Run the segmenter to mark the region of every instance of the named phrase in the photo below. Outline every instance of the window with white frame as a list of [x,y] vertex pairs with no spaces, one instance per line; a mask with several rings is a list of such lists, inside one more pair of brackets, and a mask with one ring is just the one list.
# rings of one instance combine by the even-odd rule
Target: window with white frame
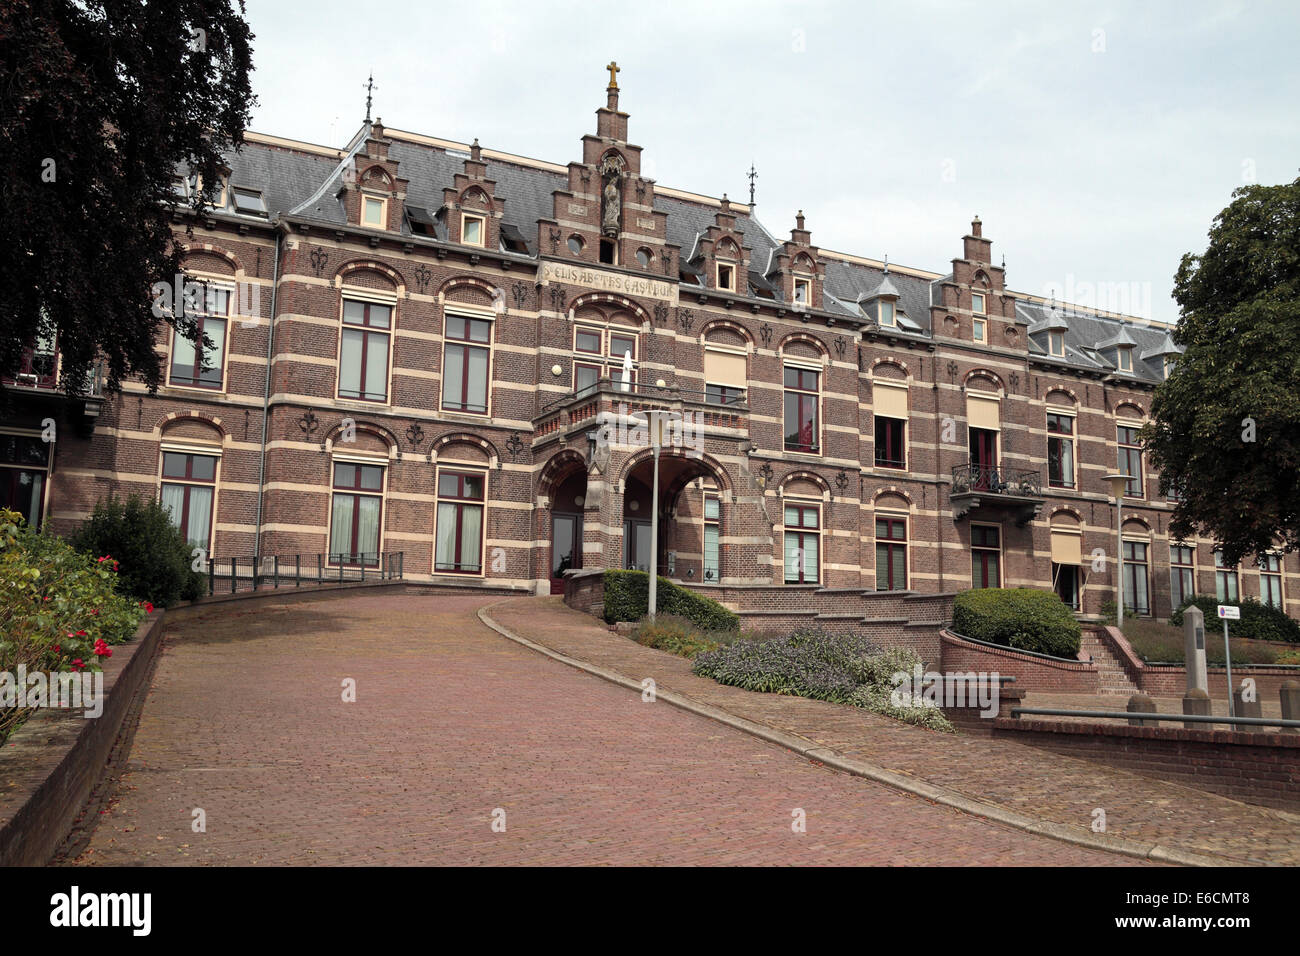
[[370,228],[384,229],[387,225],[387,198],[363,195],[362,200],[362,209],[361,224]]
[[716,489],[705,489],[703,501],[703,537],[702,580],[709,583],[718,583],[720,579],[720,553],[721,509],[720,498]]
[[1126,608],[1134,614],[1140,616],[1148,616],[1151,612],[1149,596],[1148,555],[1149,545],[1146,541],[1124,540],[1123,545],[1124,600]]
[[736,288],[736,266],[731,263],[717,262],[717,289],[725,291],[730,291],[734,292]]
[[630,364],[629,390],[637,382],[639,333],[634,329],[618,326],[607,327],[591,325],[575,325],[574,330],[573,349],[574,391],[579,394],[593,390],[601,378],[609,378],[617,387],[623,384],[625,364]]
[[1124,494],[1126,497],[1143,498],[1142,454],[1139,436],[1141,427],[1139,423],[1117,425],[1118,466],[1119,472],[1128,478]]
[[461,240],[463,244],[477,246],[485,246],[486,240],[486,219],[482,216],[466,213],[462,215],[461,234]]
[[437,484],[437,511],[435,535],[435,573],[483,574],[483,555],[485,527],[486,475],[481,471],[450,466],[439,469]]
[[344,296],[342,307],[342,322],[339,365],[338,397],[376,402],[386,402],[388,398],[389,358],[393,313],[393,305]]
[[800,305],[807,306],[811,306],[811,282],[808,278],[796,277],[794,280],[794,303]]
[[447,410],[487,415],[489,408],[493,322],[484,318],[448,311],[446,315],[442,389],[442,409]]
[[228,321],[232,290],[226,287],[203,284],[193,305],[200,313],[195,319],[197,340],[187,336],[179,329],[173,329],[169,381],[172,386],[208,389],[218,391],[223,390]]
[[1214,558],[1216,589],[1216,597],[1219,603],[1237,603],[1239,599],[1239,585],[1237,567],[1225,565],[1222,552],[1216,549],[1214,553]]
[[974,318],[972,323],[973,341],[980,344],[987,344],[987,320],[979,318]]
[[1175,543],[1170,545],[1171,593],[1172,606],[1175,610],[1196,594],[1195,545]]
[[1048,334],[1049,346],[1049,352],[1052,357],[1065,357],[1065,335],[1064,331],[1054,330],[1050,330]]
[[878,324],[884,327],[896,327],[896,302],[892,299],[881,299],[878,304]]
[[1131,347],[1120,347],[1117,351],[1117,366],[1119,371],[1128,373],[1132,371],[1132,351]]
[[747,374],[747,352],[743,349],[716,345],[706,342],[703,355],[706,401],[712,404],[728,405],[743,402],[746,394]]
[[1283,582],[1281,556],[1269,552],[1259,558],[1261,603],[1279,609],[1283,609],[1283,597],[1282,586]]
[[986,314],[986,299],[984,293],[972,293],[972,312],[976,314],[982,315]]
[[209,553],[216,501],[218,454],[204,453],[177,446],[164,446],[162,450],[160,504],[169,512],[173,525],[178,528],[191,548],[200,548]]

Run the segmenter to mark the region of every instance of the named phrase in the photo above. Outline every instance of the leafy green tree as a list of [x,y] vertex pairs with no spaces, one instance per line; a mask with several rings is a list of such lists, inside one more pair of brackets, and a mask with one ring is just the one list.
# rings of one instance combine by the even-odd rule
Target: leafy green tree
[[1287,552],[1300,548],[1300,181],[1286,185],[1241,187],[1214,221],[1205,253],[1184,256],[1176,275],[1174,293],[1181,315],[1174,339],[1186,349],[1168,379],[1156,391],[1144,439],[1152,464],[1161,470],[1162,490],[1175,489],[1180,495],[1170,530],[1175,537],[1199,534],[1219,540],[1229,565],[1281,545]]
[[[75,392],[101,356],[105,363],[107,389],[115,390],[125,376],[137,375],[153,389],[162,374],[154,344],[158,323],[150,290],[155,282],[171,282],[181,266],[167,204],[176,200],[173,175],[186,165],[200,176],[204,191],[190,201],[196,209],[208,206],[221,182],[222,152],[241,143],[253,101],[249,81],[252,36],[243,18],[243,0],[5,0],[0,5],[0,235],[6,249],[0,259],[0,377],[17,371],[24,347],[41,337],[56,335],[63,360],[63,385]],[[176,324],[192,336],[194,322]]]

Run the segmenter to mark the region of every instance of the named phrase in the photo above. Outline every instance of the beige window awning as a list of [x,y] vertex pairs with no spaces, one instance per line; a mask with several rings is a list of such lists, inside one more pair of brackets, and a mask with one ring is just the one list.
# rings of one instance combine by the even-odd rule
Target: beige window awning
[[967,410],[968,426],[978,428],[996,430],[1000,428],[1000,403],[996,398],[979,396],[971,394],[967,396]]
[[876,382],[873,387],[873,405],[875,413],[882,416],[904,420],[908,418],[908,390],[906,386],[899,386]]
[[1082,565],[1081,554],[1081,534],[1072,532],[1051,530],[1051,560],[1058,565],[1077,566]]
[[706,348],[704,355],[704,375],[706,384],[712,384],[744,388],[746,384],[746,356],[742,354]]

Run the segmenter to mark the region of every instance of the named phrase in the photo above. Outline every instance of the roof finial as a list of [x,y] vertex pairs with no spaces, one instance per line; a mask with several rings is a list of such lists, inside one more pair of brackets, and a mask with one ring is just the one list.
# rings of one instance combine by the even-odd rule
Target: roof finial
[[886,275],[889,270],[888,254],[886,253],[884,257],[884,266],[883,271]]
[[619,89],[616,76],[621,70],[615,61],[611,61],[605,68],[610,72],[609,90],[616,91]]
[[751,168],[746,175],[750,182],[749,189],[750,196],[749,201],[750,205],[753,206],[755,202],[755,186],[754,181],[757,177],[757,173],[753,163],[751,163]]
[[373,91],[376,88],[373,81],[373,71],[369,76],[368,81],[365,87],[367,90],[365,123],[369,124],[371,120],[372,97]]
[[476,162],[481,161],[481,149],[477,137],[475,137],[470,149],[471,160]]

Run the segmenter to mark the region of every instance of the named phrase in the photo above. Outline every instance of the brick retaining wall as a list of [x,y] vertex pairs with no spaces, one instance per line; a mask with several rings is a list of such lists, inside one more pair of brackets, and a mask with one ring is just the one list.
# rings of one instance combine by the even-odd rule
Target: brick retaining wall
[[1016,677],[1016,688],[1028,692],[1097,694],[1099,689],[1099,675],[1097,666],[1091,662],[1044,659],[1009,648],[994,648],[974,643],[945,630],[940,633],[941,653],[941,669],[946,672],[992,672]]

